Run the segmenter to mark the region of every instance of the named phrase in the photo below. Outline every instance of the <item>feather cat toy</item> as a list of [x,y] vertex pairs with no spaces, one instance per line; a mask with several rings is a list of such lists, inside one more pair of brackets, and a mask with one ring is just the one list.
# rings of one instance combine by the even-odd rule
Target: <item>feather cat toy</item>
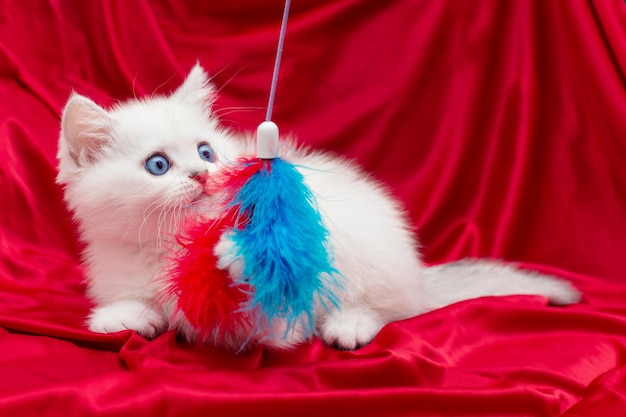
[[[256,155],[240,158],[235,165],[225,169],[208,183],[209,194],[222,194],[223,214],[218,219],[196,224],[187,234],[182,252],[176,259],[173,274],[173,290],[179,294],[178,306],[200,333],[211,331],[231,333],[244,323],[255,332],[265,334],[276,318],[286,322],[285,332],[293,331],[296,327],[307,335],[314,333],[314,311],[317,307],[331,304],[337,307],[337,301],[332,289],[340,287],[327,245],[328,232],[324,226],[312,192],[305,184],[302,175],[295,166],[279,157],[279,134],[277,125],[271,121],[271,117],[290,1],[285,4],[266,117],[265,121],[258,126],[256,140]],[[233,281],[223,270],[215,270],[217,265],[213,249],[221,233],[227,233],[234,244],[231,255],[244,261],[240,282]]]

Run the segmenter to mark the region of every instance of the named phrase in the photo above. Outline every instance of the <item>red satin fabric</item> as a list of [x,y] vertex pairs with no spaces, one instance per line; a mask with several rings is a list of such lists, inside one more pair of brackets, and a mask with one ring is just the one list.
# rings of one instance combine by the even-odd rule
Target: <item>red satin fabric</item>
[[622,0],[533,1],[301,0],[293,1],[274,115],[279,126],[309,144],[355,158],[394,189],[420,230],[426,262],[436,263],[468,256],[496,256],[570,279],[585,293],[581,304],[564,308],[547,307],[542,298],[523,296],[472,300],[385,327],[372,344],[356,352],[338,352],[316,341],[289,352],[273,352],[260,348],[242,356],[182,343],[170,332],[150,342],[130,332],[108,335],[91,334],[82,325],[90,304],[84,297],[76,231],[54,180],[60,111],[72,88],[104,104],[134,96],[172,91],[197,59],[210,71],[221,91],[216,107],[225,124],[235,129],[253,129],[264,116],[282,6],[282,0],[180,1],[3,1],[0,9],[0,416],[60,415],[210,415],[509,416],[609,416],[626,414],[626,167],[626,6]]

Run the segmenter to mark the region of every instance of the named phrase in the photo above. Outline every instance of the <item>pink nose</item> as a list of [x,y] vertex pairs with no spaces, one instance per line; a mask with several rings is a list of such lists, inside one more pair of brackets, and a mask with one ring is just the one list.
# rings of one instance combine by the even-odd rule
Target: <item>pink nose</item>
[[191,175],[190,174],[190,178],[194,179],[194,180],[203,185],[204,185],[207,183],[208,177],[208,173],[206,172],[202,172],[200,173],[195,173]]

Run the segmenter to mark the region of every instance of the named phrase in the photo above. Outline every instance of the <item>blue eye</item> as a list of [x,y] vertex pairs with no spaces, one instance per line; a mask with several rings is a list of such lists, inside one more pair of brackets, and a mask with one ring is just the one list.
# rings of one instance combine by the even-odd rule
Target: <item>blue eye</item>
[[155,154],[146,160],[145,165],[145,169],[151,174],[157,176],[163,175],[168,171],[170,167],[170,163],[166,157],[159,154]]
[[201,159],[208,162],[214,162],[215,160],[215,153],[211,146],[207,144],[200,144],[198,148],[198,152]]

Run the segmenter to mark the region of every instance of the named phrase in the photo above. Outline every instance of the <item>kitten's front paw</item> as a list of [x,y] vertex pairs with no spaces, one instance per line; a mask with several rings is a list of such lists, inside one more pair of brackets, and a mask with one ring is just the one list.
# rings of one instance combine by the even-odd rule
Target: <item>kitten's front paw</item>
[[218,258],[217,267],[224,270],[228,271],[233,280],[239,280],[243,274],[244,264],[242,259],[236,255],[235,243],[232,237],[232,232],[228,233],[224,233],[220,238],[214,249],[214,255]]
[[370,343],[382,328],[385,324],[376,313],[365,309],[343,309],[326,317],[320,329],[322,338],[326,344],[344,350],[354,350],[362,347]]
[[99,333],[112,333],[125,330],[133,330],[147,338],[153,338],[164,331],[167,327],[166,321],[160,313],[143,301],[137,300],[124,300],[94,308],[88,318],[88,326],[91,331]]

